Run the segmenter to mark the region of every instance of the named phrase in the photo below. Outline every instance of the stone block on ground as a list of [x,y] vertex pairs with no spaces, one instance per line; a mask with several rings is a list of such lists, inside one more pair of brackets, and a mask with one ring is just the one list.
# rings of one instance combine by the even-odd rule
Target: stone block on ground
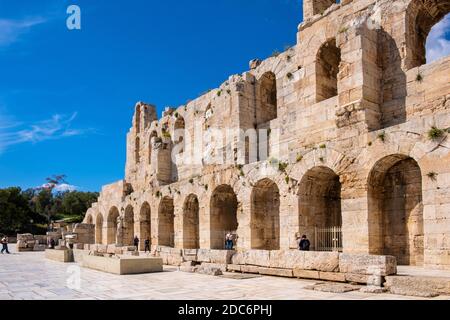
[[375,275],[366,275],[358,274],[347,273],[345,276],[346,282],[353,283],[368,285],[381,287],[382,285],[383,287],[384,280],[385,282],[384,277]]
[[219,276],[223,275],[223,273],[221,269],[213,267],[207,266],[202,265],[198,267],[197,268],[196,272],[200,274],[208,275],[213,276]]
[[258,266],[246,265],[242,265],[241,268],[241,272],[246,273],[255,274],[259,274],[259,268]]
[[304,267],[305,256],[305,252],[297,250],[281,250],[277,251],[270,251],[270,267],[273,268],[289,269],[300,268]]
[[384,276],[393,275],[397,273],[397,265],[396,258],[391,256],[377,256],[373,255],[353,254],[343,254],[345,253],[339,255],[339,268],[340,272],[345,273],[359,274],[368,275],[377,275]]
[[313,252],[304,252],[304,263],[302,269],[309,270],[314,270],[326,272],[335,272],[339,270],[339,252]]
[[319,283],[321,284],[317,284],[304,288],[306,289],[323,292],[332,293],[337,293],[337,294],[341,293],[345,293],[355,291],[357,291],[361,289],[361,287],[347,284],[324,283],[323,283]]
[[186,261],[197,261],[197,249],[184,249],[183,252],[183,259]]
[[163,264],[161,258],[146,258],[126,256],[115,256],[114,258],[108,257],[101,257],[89,255],[83,257],[82,267],[119,275],[138,274],[161,272],[163,272]]
[[227,270],[227,266],[226,264],[210,263],[202,263],[201,266],[201,268],[203,268],[217,269],[221,270],[222,272],[226,272]]
[[377,286],[367,286],[360,289],[360,292],[364,293],[375,294],[379,294],[386,293],[388,290],[385,288],[384,288]]
[[297,278],[304,279],[320,279],[319,272],[319,271],[308,270],[300,269],[297,268],[293,270],[293,276]]
[[197,268],[193,266],[180,266],[179,271],[187,273],[195,273]]
[[389,289],[390,292],[396,292],[396,294],[407,295],[414,291],[420,293],[419,297],[426,297],[431,293],[435,294],[450,295],[450,279],[442,277],[426,277],[400,276],[387,276],[386,279],[385,287]]
[[47,249],[49,250],[45,250],[45,258],[53,261],[65,263],[74,262],[73,253],[69,250],[57,250]]
[[335,282],[346,282],[346,278],[345,274],[336,272],[319,272],[319,279],[321,280]]
[[260,267],[259,269],[259,273],[262,275],[274,276],[281,277],[285,277],[292,278],[293,276],[293,271],[288,269],[284,269],[268,268]]
[[227,271],[230,272],[241,272],[241,266],[239,265],[230,264],[228,265],[227,266]]
[[270,251],[262,250],[249,250],[245,252],[245,263],[246,265],[250,265],[264,267],[269,267],[270,265]]

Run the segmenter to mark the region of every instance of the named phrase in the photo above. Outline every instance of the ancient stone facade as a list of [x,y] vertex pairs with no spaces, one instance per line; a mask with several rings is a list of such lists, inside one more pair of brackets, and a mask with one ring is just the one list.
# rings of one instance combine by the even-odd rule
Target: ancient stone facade
[[139,237],[142,251],[147,238],[156,246],[183,249],[224,249],[225,233],[237,234],[236,250],[282,250],[297,249],[297,235],[307,234],[312,242],[312,250],[326,250],[317,230],[337,230],[332,240],[340,243],[336,247],[343,252],[395,256],[400,264],[421,265],[434,268],[450,269],[450,145],[448,137],[450,125],[450,56],[427,64],[425,57],[425,40],[432,27],[450,12],[450,0],[342,0],[337,4],[330,0],[304,0],[304,21],[299,26],[296,46],[263,61],[253,60],[247,73],[232,76],[219,87],[178,108],[167,108],[159,121],[154,106],[142,103],[136,105],[132,127],[127,137],[127,158],[125,180],[104,187],[97,202],[87,213],[85,223],[95,224],[95,243],[132,246],[134,235]]

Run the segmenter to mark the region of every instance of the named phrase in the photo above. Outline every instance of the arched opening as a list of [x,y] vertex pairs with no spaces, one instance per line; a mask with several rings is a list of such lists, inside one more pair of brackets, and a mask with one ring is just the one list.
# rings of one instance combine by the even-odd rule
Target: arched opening
[[199,203],[198,199],[196,195],[191,194],[186,198],[183,208],[183,249],[198,249],[200,241],[199,232]]
[[426,64],[431,63],[449,55],[450,55],[450,35],[449,37],[450,29],[450,13],[447,13],[443,19],[439,22],[433,26],[427,38],[426,45]]
[[266,123],[277,118],[277,86],[276,77],[273,72],[267,72],[262,75],[259,81],[260,87],[260,101],[261,107],[257,116],[257,123],[260,124]]
[[238,227],[237,213],[238,203],[236,195],[232,187],[228,185],[221,185],[215,189],[212,195],[210,205],[210,226],[211,232],[210,236],[211,240],[211,249],[221,250],[225,249],[225,237],[228,232],[236,234]]
[[318,52],[316,59],[316,102],[320,102],[329,99],[338,95],[338,74],[341,61],[341,50],[336,45],[336,39],[331,39],[322,45]]
[[152,162],[152,154],[154,139],[158,137],[158,135],[156,131],[152,131],[149,138],[149,164],[153,163]]
[[120,217],[119,211],[116,207],[112,207],[109,212],[107,220],[107,244],[115,244],[116,242],[117,230],[117,226],[119,215]]
[[96,219],[95,230],[95,240],[96,244],[102,244],[103,242],[103,215],[100,213],[99,212]]
[[140,162],[140,139],[138,136],[135,141],[135,156],[136,164],[139,164]]
[[277,186],[271,179],[263,179],[254,186],[251,196],[251,249],[270,250],[280,250],[280,194]]
[[315,167],[307,172],[303,177],[299,185],[298,199],[299,203],[299,233],[302,235],[307,235],[311,242],[313,248],[317,251],[338,251],[342,250],[342,236],[341,189],[340,177],[332,170],[326,167]]
[[269,158],[270,154],[270,122],[278,117],[278,105],[277,101],[278,97],[277,92],[277,84],[276,75],[272,72],[265,72],[258,81],[258,100],[257,107],[255,111],[255,129],[257,129],[257,151],[258,161],[263,161]]
[[[442,19],[450,20],[450,17],[445,17],[450,11],[450,0],[429,1],[413,0],[408,7],[406,22],[407,29],[408,49],[407,55],[409,55],[409,59],[407,59],[406,66],[408,70],[425,64],[449,54],[449,52],[444,53],[438,49],[434,52],[432,47],[435,43],[438,47],[440,43],[436,43],[440,39],[430,39],[433,43],[428,42],[427,44],[428,37],[433,27],[439,23]],[[443,26],[443,35],[442,40],[449,39],[444,35],[448,28]]]
[[135,113],[135,126],[136,134],[139,134],[141,131],[141,105],[140,103],[136,106]]
[[123,232],[123,245],[128,246],[133,246],[134,242],[134,212],[133,208],[130,204],[125,210]]
[[145,250],[145,240],[149,240],[151,245],[151,210],[150,205],[146,202],[145,201],[141,208],[139,218],[139,229],[140,245],[140,249],[141,251]]
[[161,246],[174,247],[174,240],[175,236],[174,225],[174,209],[173,198],[166,197],[162,199],[159,207],[158,218],[158,244]]
[[86,219],[86,224],[93,225],[91,224],[95,224],[93,223],[93,219],[92,215],[89,214]]
[[174,136],[174,140],[175,144],[179,149],[179,154],[183,153],[184,151],[184,144],[185,126],[185,122],[184,118],[179,115],[178,116],[174,126],[174,132],[175,130]]
[[395,256],[399,265],[423,265],[424,257],[424,235],[422,189],[422,176],[420,167],[414,159],[403,155],[394,155],[384,158],[376,163],[370,174],[368,184],[369,232],[369,249],[372,254],[382,254]]

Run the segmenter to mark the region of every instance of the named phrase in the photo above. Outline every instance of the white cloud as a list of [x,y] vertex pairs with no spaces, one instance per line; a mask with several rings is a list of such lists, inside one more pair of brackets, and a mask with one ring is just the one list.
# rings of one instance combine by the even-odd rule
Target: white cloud
[[450,55],[450,40],[446,36],[450,29],[450,13],[441,21],[433,27],[427,39],[427,63],[430,63],[439,59],[446,56]]
[[90,129],[75,129],[71,127],[73,122],[77,118],[77,113],[73,113],[71,116],[63,115],[54,115],[49,119],[30,124],[26,124],[12,121],[10,118],[0,115],[0,153],[10,146],[26,143],[36,143],[49,140],[53,140],[76,136],[83,135],[93,131]]
[[[71,192],[79,190],[79,187],[73,185],[67,184],[63,183],[65,184],[61,184],[57,185],[53,188],[53,192]],[[53,186],[47,183],[48,184],[42,184],[44,185],[34,188],[34,189],[38,190],[42,189],[46,189],[51,187]]]
[[21,20],[4,19],[0,19],[0,46],[7,46],[19,40],[20,36],[30,30],[35,26],[45,23],[47,20],[43,18],[39,17],[32,17],[34,18],[29,18]]

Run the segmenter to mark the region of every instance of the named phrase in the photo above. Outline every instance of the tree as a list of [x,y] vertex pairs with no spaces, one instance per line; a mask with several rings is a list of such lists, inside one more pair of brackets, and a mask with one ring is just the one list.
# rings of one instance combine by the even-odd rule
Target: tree
[[32,224],[34,215],[30,208],[26,197],[22,193],[20,188],[9,188],[7,189],[0,190],[0,233],[5,234],[13,234],[18,232],[24,230],[24,226],[30,228]]
[[68,192],[63,195],[62,200],[62,210],[65,215],[70,216],[78,216],[83,217],[88,209],[97,201],[99,194],[97,193],[85,192],[81,192],[75,191],[73,192]]

